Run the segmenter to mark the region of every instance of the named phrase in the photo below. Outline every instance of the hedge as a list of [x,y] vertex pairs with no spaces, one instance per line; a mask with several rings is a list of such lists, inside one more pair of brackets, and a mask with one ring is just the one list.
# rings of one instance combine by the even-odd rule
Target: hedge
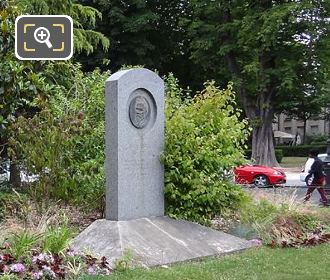
[[[283,152],[282,149],[275,149],[275,155],[278,162],[279,163],[283,162],[282,161],[283,156]],[[245,152],[245,157],[249,159],[251,159],[252,151],[251,149],[247,150]]]
[[308,157],[309,152],[311,149],[315,149],[319,151],[319,153],[326,153],[327,146],[325,145],[299,145],[297,146],[276,146],[276,148],[278,148],[282,150],[283,152],[283,156],[288,157]]

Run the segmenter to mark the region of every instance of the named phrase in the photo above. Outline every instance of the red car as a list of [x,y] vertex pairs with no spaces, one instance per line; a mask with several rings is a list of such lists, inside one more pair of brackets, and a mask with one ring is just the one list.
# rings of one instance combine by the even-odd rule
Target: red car
[[286,184],[286,177],[285,173],[281,170],[265,166],[257,165],[244,165],[234,169],[235,178],[235,182],[239,184],[253,184],[258,187],[264,187],[282,184]]

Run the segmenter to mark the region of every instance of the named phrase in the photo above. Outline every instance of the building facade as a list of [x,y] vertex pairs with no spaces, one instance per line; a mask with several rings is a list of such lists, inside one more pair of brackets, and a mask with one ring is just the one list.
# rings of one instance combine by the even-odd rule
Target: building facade
[[[278,115],[274,124],[273,125],[273,130],[276,130],[288,133],[294,135],[298,135],[303,138],[304,136],[304,122],[300,120],[293,119],[289,117],[284,114],[279,114],[281,115]],[[329,121],[320,119],[318,120],[307,120],[306,125],[306,136],[319,135],[328,135],[329,133]]]

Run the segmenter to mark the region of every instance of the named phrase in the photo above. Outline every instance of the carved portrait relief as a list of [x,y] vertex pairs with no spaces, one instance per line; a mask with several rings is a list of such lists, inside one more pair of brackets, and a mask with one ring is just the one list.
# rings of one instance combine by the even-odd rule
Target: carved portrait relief
[[148,101],[144,96],[138,95],[131,100],[129,107],[129,115],[131,123],[137,128],[140,129],[144,128],[148,123],[150,119],[150,105]]

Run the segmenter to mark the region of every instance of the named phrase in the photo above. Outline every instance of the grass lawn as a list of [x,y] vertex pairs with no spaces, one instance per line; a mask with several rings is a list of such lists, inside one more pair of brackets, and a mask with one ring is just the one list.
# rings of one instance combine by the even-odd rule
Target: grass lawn
[[307,159],[307,155],[306,157],[283,157],[281,164],[280,162],[281,167],[286,168],[292,168],[296,167],[300,169],[305,163]]
[[122,280],[126,279],[143,280],[155,279],[168,280],[196,280],[194,279],[211,280],[219,279],[228,280],[255,279],[270,280],[274,279],[283,280],[290,280],[294,279],[301,280],[322,280],[330,279],[330,244],[310,248],[294,249],[273,249],[264,247],[247,251],[240,254],[230,255],[224,257],[208,259],[200,262],[187,263],[173,266],[169,268],[157,268],[148,270],[142,269],[129,270],[124,272],[119,272],[107,277],[85,277],[84,280]]

